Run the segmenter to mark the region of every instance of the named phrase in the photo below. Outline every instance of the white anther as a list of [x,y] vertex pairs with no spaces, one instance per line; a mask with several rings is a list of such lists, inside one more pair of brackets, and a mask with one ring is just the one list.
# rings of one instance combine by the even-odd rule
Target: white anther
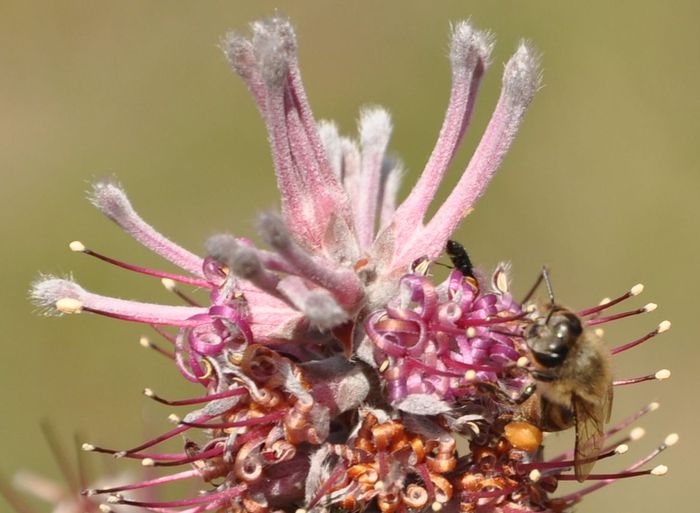
[[87,249],[86,248],[82,242],[76,240],[69,243],[69,247],[71,251],[76,252],[83,252]]
[[604,329],[600,328],[596,328],[594,331],[594,333],[597,337],[602,338],[604,335]]
[[121,502],[122,500],[121,496],[114,494],[116,495],[111,495],[107,498],[107,502],[111,504],[117,504]]
[[152,389],[148,388],[144,388],[143,390],[143,394],[148,397],[154,397],[155,394],[154,393]]
[[169,278],[163,278],[162,277],[161,282],[165,289],[171,292],[176,288],[176,284],[175,281]]
[[55,308],[62,313],[69,314],[74,314],[81,313],[83,308],[83,303],[77,299],[71,298],[65,297],[67,298],[62,298],[56,301]]
[[174,424],[178,424],[181,422],[181,418],[177,415],[173,413],[171,413],[168,417],[168,421]]
[[379,369],[380,374],[381,373],[385,372],[388,368],[390,364],[390,363],[389,359],[385,359],[382,363]]
[[665,320],[658,324],[657,331],[658,333],[662,333],[668,330],[671,326],[671,322],[667,320]]
[[100,504],[98,507],[101,512],[104,513],[113,513],[114,510],[111,508],[106,504]]
[[476,377],[476,373],[474,370],[470,369],[471,370],[467,370],[464,375],[464,379],[468,381],[473,381]]
[[437,512],[441,511],[443,509],[443,505],[439,502],[438,501],[434,501],[431,505],[431,507],[432,511]]
[[642,293],[644,289],[644,284],[640,283],[632,287],[629,292],[632,296],[636,296]]
[[658,465],[651,470],[650,474],[656,476],[661,476],[665,475],[668,471],[668,467],[665,465]]
[[516,363],[517,367],[522,368],[524,368],[528,366],[529,364],[529,359],[525,356],[521,356],[517,361]]
[[151,348],[152,346],[150,339],[149,339],[145,336],[141,336],[139,340],[139,343],[142,347],[147,348]]
[[617,446],[614,451],[617,454],[622,454],[626,453],[629,449],[629,446],[626,444],[621,444]]
[[141,462],[142,466],[146,467],[150,467],[155,466],[155,461],[151,458],[144,458]]
[[90,452],[95,450],[95,446],[92,444],[87,443],[83,443],[81,446],[81,448],[83,451]]
[[631,441],[637,441],[641,439],[645,434],[646,433],[644,428],[640,427],[635,427],[635,428],[631,430],[629,437]]
[[376,491],[380,491],[384,489],[385,489],[386,486],[384,482],[382,481],[377,481],[374,485],[374,487],[373,487]]
[[599,302],[599,306],[601,306],[607,304],[611,301],[611,298],[607,297],[605,298],[604,298]]
[[649,412],[657,410],[660,406],[660,403],[656,402],[652,402],[648,404],[648,410],[651,411]]
[[672,372],[668,369],[662,369],[658,371],[654,375],[657,380],[664,380],[670,378]]
[[541,472],[537,469],[533,469],[529,474],[529,479],[533,482],[537,482],[540,480],[541,476]]
[[676,433],[671,433],[665,438],[664,443],[666,446],[670,447],[676,444],[679,440],[679,435]]
[[651,312],[657,309],[658,305],[654,303],[647,303],[643,308],[644,312]]
[[477,331],[476,330],[474,327],[468,327],[466,331],[466,335],[468,338],[472,338],[476,336]]

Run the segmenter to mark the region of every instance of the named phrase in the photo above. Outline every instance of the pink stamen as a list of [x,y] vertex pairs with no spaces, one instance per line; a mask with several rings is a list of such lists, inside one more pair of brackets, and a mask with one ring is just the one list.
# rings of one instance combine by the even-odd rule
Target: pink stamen
[[284,417],[287,413],[288,409],[257,417],[249,418],[244,420],[219,423],[205,423],[181,421],[181,424],[191,427],[207,429],[222,429],[248,426],[261,425],[274,422]]
[[639,295],[643,289],[642,285],[638,284],[630,290],[625,293],[617,298],[605,302],[601,304],[591,308],[580,311],[577,315],[580,317],[583,317],[591,315],[596,314],[632,297]]
[[613,386],[618,386],[634,384],[641,383],[647,381],[658,380],[662,380],[666,379],[670,377],[670,373],[667,369],[663,369],[653,374],[631,378],[613,381]]
[[669,329],[671,323],[667,321],[663,321],[656,329],[649,333],[633,341],[623,345],[617,347],[612,349],[611,352],[614,355],[632,348],[637,346],[652,338]]
[[601,317],[587,320],[586,323],[589,326],[594,326],[621,319],[628,317],[637,315],[645,313],[652,311],[656,308],[656,304],[650,304],[637,309],[605,317]]
[[163,279],[170,279],[182,283],[198,287],[213,289],[213,285],[205,280],[190,277],[181,275],[152,269],[127,263],[101,254],[90,249],[84,248],[81,253],[97,258],[103,261],[124,269],[150,276]]
[[114,493],[151,487],[193,477],[199,477],[200,473],[196,469],[192,469],[186,471],[153,479],[116,487],[99,489],[93,489],[83,490],[81,494],[90,496],[95,494]]
[[176,342],[176,336],[171,334],[165,330],[162,326],[156,324],[152,324],[151,327],[159,334],[164,338],[173,344],[177,343]]
[[309,504],[309,509],[313,509],[318,503],[331,489],[345,472],[346,468],[344,464],[339,463],[334,469],[324,483],[320,486],[316,492],[315,496]]
[[150,389],[146,389],[144,392],[146,396],[151,398],[160,403],[172,406],[182,406],[206,403],[216,400],[242,395],[248,393],[247,389],[241,387],[232,390],[189,399],[179,400],[166,400],[153,393]]
[[179,466],[201,460],[204,460],[223,455],[224,447],[222,446],[216,446],[208,450],[195,454],[186,457],[178,460],[168,461],[159,461],[154,458],[154,466],[161,467]]
[[135,501],[116,496],[110,497],[110,503],[122,504],[146,508],[171,508],[188,506],[216,501],[223,499],[230,499],[241,495],[248,488],[245,484],[241,484],[220,492],[210,493],[198,496],[190,499],[174,501],[163,501],[159,502],[155,501],[149,502]]
[[166,350],[162,348],[145,337],[143,337],[139,340],[142,347],[150,349],[163,356],[171,360],[175,360],[175,354],[171,351]]

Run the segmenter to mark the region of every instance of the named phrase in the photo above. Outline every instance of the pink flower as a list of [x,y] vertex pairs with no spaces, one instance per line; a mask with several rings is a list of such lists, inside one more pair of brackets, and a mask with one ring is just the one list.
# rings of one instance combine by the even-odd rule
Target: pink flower
[[[492,38],[463,22],[455,25],[451,38],[452,88],[444,122],[433,151],[416,185],[402,203],[395,200],[403,168],[385,156],[392,127],[388,112],[378,108],[362,111],[357,142],[340,136],[334,124],[315,122],[300,79],[293,28],[284,18],[253,23],[251,39],[230,33],[221,44],[234,70],[245,80],[267,127],[281,199],[281,213],[260,213],[257,231],[268,249],[259,248],[248,239],[222,233],[206,242],[206,256],[198,256],[164,237],[138,216],[120,186],[106,181],[93,185],[90,201],[137,241],[184,270],[178,275],[119,262],[73,241],[70,248],[133,271],[157,277],[186,303],[178,306],[152,304],[103,296],[86,290],[72,280],[44,276],[32,287],[33,300],[50,312],[64,314],[86,312],[152,325],[173,346],[171,351],[145,340],[145,344],[172,358],[185,378],[206,387],[202,397],[168,402],[147,388],[146,396],[173,406],[203,405],[177,421],[177,428],[129,450],[113,450],[86,444],[84,449],[138,459],[146,466],[188,466],[187,470],[134,484],[86,491],[90,495],[111,492],[108,502],[164,512],[182,508],[191,513],[214,510],[256,513],[294,508],[398,511],[455,508],[465,511],[535,511],[564,508],[578,501],[587,491],[555,500],[549,496],[571,465],[572,453],[547,462],[535,453],[540,444],[521,448],[509,433],[524,414],[511,396],[533,382],[523,333],[536,314],[510,296],[506,267],[500,266],[489,280],[454,270],[444,284],[433,284],[429,271],[464,216],[470,212],[503,159],[541,82],[537,55],[523,42],[504,68],[502,92],[476,152],[447,198],[429,218],[427,211],[467,129],[482,76],[489,65]],[[194,477],[212,485],[205,494],[177,501],[137,501],[123,493]],[[162,454],[149,449],[180,434],[186,437],[183,452]],[[183,291],[177,283],[208,290],[210,300],[204,306]],[[579,313],[584,318],[635,294],[629,293],[611,304]],[[471,439],[471,451],[457,450],[459,437]],[[605,478],[610,481],[633,474],[636,468]],[[527,422],[525,432],[542,433],[538,427]],[[591,325],[621,316],[585,320]],[[660,326],[644,340],[666,329]]]

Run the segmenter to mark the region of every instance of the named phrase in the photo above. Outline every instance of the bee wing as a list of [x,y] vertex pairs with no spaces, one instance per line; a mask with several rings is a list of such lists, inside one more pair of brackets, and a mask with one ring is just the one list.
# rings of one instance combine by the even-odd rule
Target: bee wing
[[[604,417],[607,412],[600,406],[606,406],[591,403],[582,399],[575,394],[572,400],[574,408],[576,433],[575,452],[575,476],[579,482],[584,481],[590,473],[602,448],[604,440]],[[609,398],[605,403],[610,403]]]

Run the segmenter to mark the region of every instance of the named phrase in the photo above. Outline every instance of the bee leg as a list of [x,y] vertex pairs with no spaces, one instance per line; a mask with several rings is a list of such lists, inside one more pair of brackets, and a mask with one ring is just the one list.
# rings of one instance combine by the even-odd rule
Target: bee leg
[[534,394],[536,390],[536,383],[531,383],[520,393],[521,394],[514,399],[513,398],[513,402],[518,405],[522,404]]
[[537,370],[531,370],[530,373],[535,380],[545,382],[551,382],[555,380],[556,378],[555,376],[549,373]]

